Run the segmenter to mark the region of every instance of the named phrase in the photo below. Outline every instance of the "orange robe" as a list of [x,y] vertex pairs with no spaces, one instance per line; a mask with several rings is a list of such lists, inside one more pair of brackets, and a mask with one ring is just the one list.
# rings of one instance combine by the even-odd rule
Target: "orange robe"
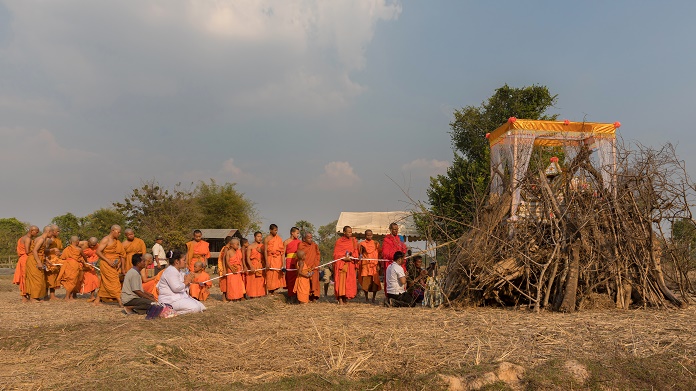
[[21,297],[26,295],[25,280],[25,273],[26,263],[28,255],[24,245],[22,241],[23,237],[18,240],[16,250],[18,259],[12,283],[19,286],[20,293]]
[[[295,282],[293,289],[300,303],[308,303],[310,295],[310,282],[311,278],[304,277],[298,273]],[[305,263],[307,262],[303,263],[303,269],[298,271],[306,276],[313,269]],[[319,274],[315,270],[315,274]]]
[[[219,275],[222,276],[226,273],[225,260],[225,256],[227,249],[226,247],[223,247],[219,253],[218,262],[218,266],[217,270]],[[219,280],[219,286],[221,293],[225,294],[226,290],[226,277],[220,277]]]
[[[45,273],[46,277],[47,287],[51,289],[56,289],[61,287],[60,280],[59,282],[58,276],[60,273],[61,266],[53,266],[47,265],[47,269]],[[59,250],[59,251],[63,250],[63,246],[62,241],[58,238],[52,238],[51,242],[48,247],[48,250],[55,249]],[[56,255],[51,254],[47,251],[48,256],[48,260],[51,264],[55,264],[60,263],[60,258]]]
[[252,269],[256,269],[256,272],[248,272],[246,276],[246,287],[247,295],[251,298],[265,296],[266,293],[265,288],[265,280],[262,269],[263,265],[262,261],[263,255],[262,250],[264,245],[257,245],[256,247],[251,249],[249,262]]
[[[143,288],[142,291],[148,293],[152,292],[151,291],[158,281],[157,282],[154,278],[150,280],[142,283]],[[141,281],[143,277],[143,275],[147,276],[147,269],[142,269],[141,272]]]
[[364,255],[361,257],[368,259],[376,259],[374,260],[360,260],[360,283],[363,289],[368,292],[378,292],[381,288],[378,265],[379,253],[377,244],[374,240],[366,241],[366,240],[359,243],[361,252]]
[[298,251],[301,250],[305,252],[305,265],[315,272],[310,278],[310,296],[316,297],[320,297],[320,292],[319,271],[318,267],[320,264],[321,257],[318,245],[314,242],[310,245],[304,242],[299,243]]
[[96,250],[88,247],[83,250],[83,253],[87,259],[89,263],[84,265],[84,269],[82,286],[80,292],[81,294],[90,293],[99,287],[99,278],[94,267],[99,259],[96,253]]
[[189,269],[191,273],[194,271],[194,266],[197,261],[200,261],[204,263],[207,268],[207,258],[211,256],[209,249],[209,243],[203,240],[197,242],[194,240],[186,243],[187,249],[187,257]]
[[61,255],[62,265],[57,279],[66,291],[66,297],[74,293],[78,293],[82,287],[83,265],[80,261],[82,258],[79,247],[71,245],[65,249]]
[[357,287],[356,270],[355,265],[357,261],[352,260],[344,261],[343,259],[347,252],[349,256],[358,257],[357,241],[354,237],[348,238],[341,236],[336,242],[333,255],[334,259],[341,259],[334,263],[334,274],[335,282],[334,286],[335,294],[337,298],[344,296],[350,299],[354,298],[357,294]]
[[121,285],[119,277],[119,269],[112,266],[113,261],[114,261],[120,257],[125,257],[125,250],[124,250],[121,242],[117,240],[113,240],[111,245],[107,245],[106,247],[102,252],[105,258],[112,262],[100,262],[101,275],[100,282],[100,287],[98,295],[101,299],[107,298],[120,300],[121,292]]
[[[266,242],[268,258],[266,261],[266,266],[270,268],[281,269],[283,266],[284,244],[280,236],[277,235],[269,237],[267,244]],[[286,286],[282,271],[278,270],[267,270],[265,276],[267,288],[270,291]]]
[[166,268],[160,271],[155,277],[154,281],[154,285],[149,292],[149,293],[153,295],[156,300],[158,300],[159,291],[158,290],[157,286],[160,280],[163,273]]
[[126,274],[128,270],[132,268],[132,259],[133,255],[138,254],[144,254],[148,251],[144,241],[139,238],[133,238],[135,239],[131,242],[124,241],[122,244],[125,252],[125,261],[122,267],[122,273]]
[[226,282],[227,286],[226,293],[227,300],[235,300],[243,298],[245,293],[246,293],[243,279],[241,273],[236,272],[243,272],[243,262],[242,264],[243,255],[241,249],[237,249],[235,253],[231,253],[236,250],[228,249],[226,256],[227,258],[226,273],[237,273],[235,274],[231,274],[226,277]]
[[288,289],[288,297],[294,297],[295,295],[294,290],[295,280],[297,277],[297,271],[292,269],[297,269],[297,262],[296,253],[301,240],[297,239],[293,239],[287,244],[285,256],[286,258],[285,266],[287,270],[286,269],[285,277],[286,285]]
[[[46,278],[44,269],[37,268],[37,261],[34,257],[33,252],[35,245],[35,240],[32,239],[26,262],[25,275],[25,284],[26,294],[32,299],[41,299],[45,297],[47,293]],[[43,263],[44,259],[44,251],[45,247],[43,244],[37,251],[39,258],[39,262]]]
[[[190,296],[200,301],[206,301],[209,296],[210,292],[210,288],[212,285],[212,281],[207,281],[211,279],[208,273],[203,270],[198,276],[193,279],[189,287],[189,292]],[[198,283],[205,282],[202,288]]]

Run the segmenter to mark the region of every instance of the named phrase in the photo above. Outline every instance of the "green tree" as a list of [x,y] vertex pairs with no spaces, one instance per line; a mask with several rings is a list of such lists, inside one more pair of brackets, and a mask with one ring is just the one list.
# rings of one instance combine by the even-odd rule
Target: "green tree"
[[336,239],[337,241],[338,235],[336,232],[336,225],[338,222],[338,220],[334,220],[334,221],[322,226],[321,225],[317,231],[316,239],[321,255],[321,264],[331,261],[333,257],[333,252]]
[[69,238],[72,236],[78,236],[82,240],[86,240],[84,233],[84,227],[86,220],[85,218],[80,218],[71,213],[66,213],[66,214],[54,217],[51,221],[51,223],[57,225],[60,229],[62,243],[69,243]]
[[314,235],[315,233],[315,228],[313,224],[307,221],[304,220],[300,220],[296,222],[294,226],[300,229],[301,233],[302,234],[306,232],[310,233]]
[[102,208],[95,211],[83,218],[82,233],[81,239],[85,240],[91,237],[95,237],[101,240],[105,236],[109,233],[112,225],[118,225],[125,228],[126,222],[126,217],[118,211],[112,208]]
[[209,183],[200,181],[194,193],[194,197],[199,207],[201,215],[201,219],[200,224],[202,228],[236,228],[245,236],[259,228],[259,222],[258,215],[253,202],[247,199],[244,194],[237,191],[234,183],[227,183],[219,185],[212,178]]
[[190,239],[192,230],[201,226],[201,213],[194,196],[194,192],[184,189],[178,183],[172,190],[163,188],[154,179],[143,183],[141,187],[133,189],[131,194],[122,202],[117,202],[113,204],[117,212],[123,214],[126,219],[126,226],[135,230],[136,234],[148,244],[153,243],[156,236],[161,235],[170,248],[181,248]]
[[446,174],[431,178],[431,184],[427,192],[430,216],[417,216],[416,221],[422,231],[440,241],[461,235],[473,218],[473,213],[484,198],[490,177],[489,145],[485,135],[497,128],[511,117],[530,119],[553,120],[558,116],[545,114],[548,109],[555,103],[557,96],[550,93],[547,87],[536,85],[519,88],[510,87],[506,84],[496,90],[490,98],[479,106],[467,106],[454,111],[454,119],[450,124],[454,159]]
[[0,256],[6,259],[8,256],[15,257],[16,255],[16,248],[18,239],[28,231],[28,224],[24,223],[13,217],[11,218],[0,218]]

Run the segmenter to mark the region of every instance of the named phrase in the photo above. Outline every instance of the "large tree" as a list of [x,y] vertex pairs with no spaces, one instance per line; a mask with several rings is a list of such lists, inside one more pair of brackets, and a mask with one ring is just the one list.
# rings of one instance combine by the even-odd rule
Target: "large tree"
[[300,220],[296,222],[294,226],[300,229],[301,235],[305,233],[310,233],[314,235],[315,233],[315,226],[311,223],[305,220]]
[[200,225],[204,228],[234,228],[239,230],[243,235],[247,235],[252,232],[259,229],[259,222],[258,215],[253,202],[246,198],[243,193],[236,191],[234,183],[226,183],[219,185],[212,178],[209,183],[200,181],[194,193],[194,197],[200,209],[201,215]]
[[427,192],[429,203],[429,218],[420,216],[417,221],[421,230],[440,241],[458,237],[464,232],[467,224],[471,222],[473,212],[484,198],[490,177],[489,154],[489,145],[485,135],[500,126],[511,117],[530,119],[553,120],[558,116],[546,114],[547,110],[555,103],[557,96],[550,93],[547,87],[538,85],[517,88],[506,85],[496,89],[492,96],[478,106],[467,106],[454,111],[454,120],[450,123],[452,144],[454,152],[453,164],[448,169],[446,174],[431,178],[431,184]]
[[13,217],[11,218],[0,218],[0,256],[4,258],[8,257],[16,257],[16,248],[18,239],[26,233],[28,229],[28,225]]

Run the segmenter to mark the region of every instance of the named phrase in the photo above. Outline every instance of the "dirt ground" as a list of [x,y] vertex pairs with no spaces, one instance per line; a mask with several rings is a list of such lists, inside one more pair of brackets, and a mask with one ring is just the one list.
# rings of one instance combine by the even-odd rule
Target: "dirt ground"
[[[462,310],[413,308],[399,309],[364,303],[361,298],[341,307],[326,299],[311,305],[289,305],[279,296],[232,303],[221,303],[215,287],[206,312],[167,319],[145,320],[143,316],[126,316],[115,305],[94,306],[81,299],[76,302],[53,301],[29,304],[21,304],[16,286],[11,284],[11,276],[0,274],[0,389],[189,389],[334,390],[357,389],[371,390],[494,389],[637,389],[696,390],[696,311],[693,306],[683,310],[588,310],[573,314],[548,313],[536,314],[523,310],[480,308]],[[501,374],[486,383],[475,383],[500,368],[503,361],[523,367],[517,383],[506,382]]]

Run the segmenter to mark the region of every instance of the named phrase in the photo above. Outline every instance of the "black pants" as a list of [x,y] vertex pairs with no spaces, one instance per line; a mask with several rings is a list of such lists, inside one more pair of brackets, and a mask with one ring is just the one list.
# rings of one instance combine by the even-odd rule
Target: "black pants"
[[391,306],[396,307],[412,307],[416,304],[409,292],[405,292],[398,295],[394,294],[387,294],[387,296],[391,302]]
[[133,299],[126,303],[123,303],[124,306],[133,307],[133,310],[138,313],[146,313],[149,309],[151,305],[152,301],[148,299],[144,298],[135,298],[137,299]]

